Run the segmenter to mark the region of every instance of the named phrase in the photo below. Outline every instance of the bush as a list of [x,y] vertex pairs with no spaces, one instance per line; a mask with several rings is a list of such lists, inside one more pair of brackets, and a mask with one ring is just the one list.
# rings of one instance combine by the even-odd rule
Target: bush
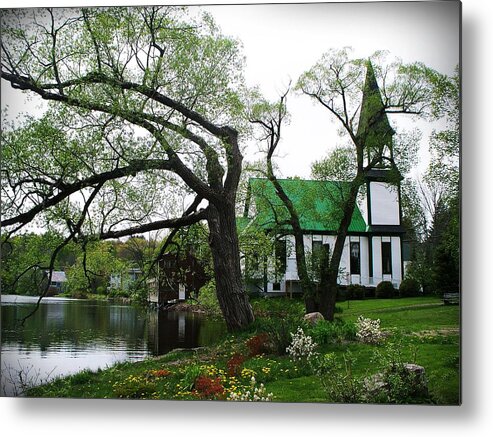
[[256,299],[251,302],[256,317],[285,318],[302,318],[305,312],[305,307],[302,300],[294,297],[293,299],[282,296],[280,296],[266,298]]
[[260,355],[269,352],[269,345],[268,343],[269,337],[267,333],[261,333],[254,336],[247,340],[246,344],[249,350],[249,356],[252,357]]
[[360,378],[355,376],[353,370],[355,359],[349,351],[343,355],[343,364],[339,361],[334,353],[316,356],[312,363],[315,375],[320,379],[321,384],[325,391],[328,402],[341,403],[361,403],[366,401],[364,381]]
[[286,350],[292,358],[296,361],[309,360],[313,356],[315,348],[318,346],[309,335],[306,335],[301,327],[298,327],[296,333],[291,333],[292,341],[288,346]]
[[365,289],[366,288],[361,285],[357,284],[352,284],[347,287],[347,298],[351,300],[360,300],[364,299],[365,295]]
[[113,298],[129,298],[130,296],[130,292],[127,290],[117,289],[111,288],[108,293],[108,297]]
[[208,314],[217,316],[221,315],[221,312],[219,304],[216,293],[216,288],[215,281],[211,280],[199,290],[198,300],[200,304]]
[[145,284],[139,281],[134,281],[130,283],[127,291],[131,300],[136,303],[142,305],[146,305],[148,301],[149,290]]
[[376,297],[375,292],[375,288],[373,287],[367,287],[369,288],[365,288],[365,298],[374,298]]
[[377,350],[373,351],[375,355],[372,361],[376,362],[378,367],[382,368],[382,372],[365,379],[365,386],[367,393],[367,402],[375,403],[408,404],[413,404],[422,403],[429,404],[434,402],[429,393],[427,381],[424,373],[414,372],[409,368],[410,364],[405,363],[403,357],[403,349],[402,344],[396,344],[390,343],[383,351]]
[[428,391],[426,379],[423,374],[418,374],[411,372],[403,360],[399,349],[395,349],[394,345],[389,345],[382,354],[378,349],[374,359],[383,372],[369,376],[357,376],[353,371],[355,359],[349,351],[342,356],[342,361],[333,353],[318,355],[312,361],[312,365],[315,375],[319,377],[322,386],[325,390],[328,401],[338,403],[374,403],[397,404],[429,404],[434,402]]
[[356,336],[358,340],[364,343],[371,344],[378,344],[384,339],[383,334],[380,328],[380,319],[374,320],[367,318],[362,317],[364,316],[359,316],[356,323],[357,331]]
[[228,376],[238,376],[241,369],[246,359],[246,357],[241,354],[237,353],[236,353],[227,361],[226,366],[228,370]]
[[337,318],[332,322],[325,321],[320,321],[311,327],[307,331],[317,344],[339,344],[345,341],[350,341],[356,339],[356,327],[354,323],[346,321]]
[[377,286],[375,292],[375,296],[378,298],[391,298],[395,297],[395,290],[391,282],[389,281],[381,281]]
[[402,281],[399,288],[399,295],[402,297],[414,297],[420,295],[420,287],[419,283],[415,279],[409,278],[407,278]]
[[211,378],[206,376],[201,375],[196,379],[195,386],[195,391],[201,399],[224,399],[225,394],[225,390],[223,386],[219,377],[215,378]]
[[257,326],[261,326],[263,331],[268,332],[269,338],[275,353],[279,355],[286,355],[286,349],[291,343],[291,333],[296,331],[299,326],[304,326],[303,320],[297,317],[287,317],[285,318],[277,318],[267,319],[257,322]]

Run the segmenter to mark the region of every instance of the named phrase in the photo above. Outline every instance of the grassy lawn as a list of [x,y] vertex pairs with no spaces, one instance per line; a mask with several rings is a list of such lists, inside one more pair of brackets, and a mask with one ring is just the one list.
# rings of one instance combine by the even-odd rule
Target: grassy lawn
[[385,329],[396,329],[400,331],[409,333],[429,330],[458,329],[460,320],[460,310],[459,306],[445,306],[440,299],[433,297],[419,298],[383,299],[377,299],[358,301],[350,301],[348,309],[347,303],[339,304],[344,312],[338,316],[346,320],[355,321],[359,315],[374,319],[380,319],[382,328]]
[[[250,338],[266,330],[261,318],[250,332],[231,336],[216,346],[194,352],[172,352],[164,356],[135,363],[124,363],[96,372],[85,371],[29,390],[27,396],[46,397],[175,399],[221,399],[254,390],[251,386],[251,376],[255,377],[257,389],[265,383],[265,394],[272,392],[274,402],[327,402],[327,394],[318,376],[314,375],[312,367],[300,362],[294,362],[289,356],[266,353],[257,355],[246,342]],[[317,351],[322,355],[331,353],[339,364],[344,363],[345,354],[350,353],[354,361],[350,370],[354,377],[370,376],[382,370],[381,364],[375,360],[376,354],[385,355],[389,345],[395,344],[403,362],[417,363],[425,368],[432,403],[454,405],[459,404],[459,306],[445,306],[437,298],[403,298],[355,301],[339,303],[344,312],[338,314],[339,319],[348,323],[355,321],[359,315],[374,319],[380,319],[382,329],[388,333],[385,343],[378,345],[364,344],[355,340],[334,342],[319,345]],[[283,312],[298,315],[302,307],[300,302],[283,300],[274,303],[254,302],[254,309],[267,320]],[[268,314],[269,306],[274,309],[273,314]]]

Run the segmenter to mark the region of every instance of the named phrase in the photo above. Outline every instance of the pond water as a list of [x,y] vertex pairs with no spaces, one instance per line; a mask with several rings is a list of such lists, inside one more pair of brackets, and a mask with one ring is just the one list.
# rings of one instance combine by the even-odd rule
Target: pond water
[[96,370],[123,361],[133,361],[164,354],[175,348],[184,348],[211,345],[226,329],[224,323],[196,314],[185,312],[146,310],[134,306],[104,301],[94,301],[58,298],[44,298],[37,312],[20,327],[18,321],[33,309],[37,301],[37,297],[2,295],[1,300],[1,379],[0,396],[20,395],[21,379],[29,384],[38,384],[55,377],[75,373],[84,369]]

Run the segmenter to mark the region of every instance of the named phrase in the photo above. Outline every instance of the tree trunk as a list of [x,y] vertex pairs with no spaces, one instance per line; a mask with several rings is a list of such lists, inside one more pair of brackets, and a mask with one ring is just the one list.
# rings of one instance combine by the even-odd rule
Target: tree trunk
[[240,267],[239,246],[236,225],[235,207],[226,201],[219,206],[210,204],[208,217],[209,233],[209,245],[211,249],[215,277],[217,298],[224,318],[229,331],[236,331],[244,328],[254,321],[254,315],[246,293],[244,289]]
[[310,278],[307,268],[303,234],[299,221],[299,217],[292,214],[291,215],[292,226],[295,239],[295,243],[296,259],[298,276],[300,279],[301,286],[303,293],[305,304],[305,311],[307,314],[318,310],[316,291],[314,282]]
[[329,321],[333,321],[334,319],[336,303],[338,289],[337,278],[337,272],[334,273],[329,273],[326,279],[321,286],[321,292],[319,298],[319,312],[323,315],[325,319]]
[[343,214],[337,234],[336,240],[330,261],[322,263],[320,285],[319,310],[326,320],[333,321],[334,319],[338,287],[337,278],[338,280],[339,268],[345,242],[356,204],[358,192],[362,182],[361,176],[359,173],[352,182],[348,198],[343,201]]

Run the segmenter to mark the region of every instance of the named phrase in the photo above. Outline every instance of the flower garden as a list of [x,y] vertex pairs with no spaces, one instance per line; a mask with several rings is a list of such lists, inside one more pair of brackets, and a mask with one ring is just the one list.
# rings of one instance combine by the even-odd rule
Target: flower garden
[[[250,330],[223,338],[215,346],[191,351],[173,351],[163,356],[133,363],[125,362],[97,372],[85,371],[28,390],[27,396],[43,397],[243,401],[381,403],[459,404],[460,400],[459,343],[459,306],[443,306],[436,298],[403,298],[383,300],[351,301],[351,307],[342,307],[335,322],[320,321],[312,325],[304,321],[301,302],[287,299],[253,302],[257,318]],[[409,371],[411,364],[424,369],[425,374],[416,374]]]

